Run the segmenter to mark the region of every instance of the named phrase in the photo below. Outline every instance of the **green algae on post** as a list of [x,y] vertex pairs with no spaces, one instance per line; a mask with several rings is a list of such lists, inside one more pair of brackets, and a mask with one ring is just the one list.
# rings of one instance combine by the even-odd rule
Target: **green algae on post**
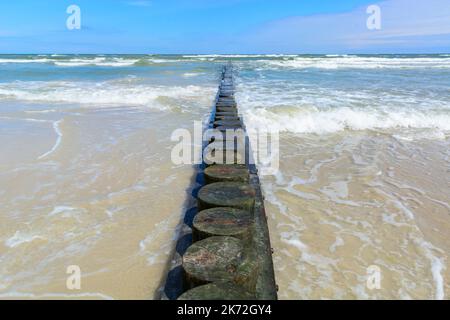
[[249,251],[245,249],[244,243],[237,238],[224,236],[213,236],[197,242],[189,247],[183,256],[182,263],[185,273],[188,286],[193,287],[209,283],[231,283],[239,286],[250,292],[255,292],[258,273],[258,259],[254,259],[254,257],[248,258],[247,254]]
[[216,127],[223,126],[234,127],[239,128],[243,126],[239,120],[230,120],[226,119],[228,120],[218,120],[213,123],[213,126]]
[[234,165],[233,164],[227,165],[222,165],[218,164],[209,167],[204,170],[205,180],[207,183],[220,182],[232,181],[239,182],[247,182],[249,179],[249,172],[246,166],[238,164]]
[[212,208],[199,212],[194,219],[193,224],[193,236],[196,241],[204,239],[213,236],[231,236],[240,239],[244,241],[248,241],[252,226],[254,221],[253,216],[249,211],[227,207],[221,207],[217,208]]
[[206,209],[216,207],[231,207],[252,210],[255,202],[255,191],[248,183],[232,182],[217,182],[205,186],[201,188],[198,194],[199,209]]
[[182,260],[182,264],[186,274],[187,282],[192,286],[203,284],[216,281],[231,281],[235,278],[238,267],[243,259],[244,247],[242,242],[238,239],[230,237],[217,236],[219,237],[211,237],[195,243],[189,247],[183,256]]

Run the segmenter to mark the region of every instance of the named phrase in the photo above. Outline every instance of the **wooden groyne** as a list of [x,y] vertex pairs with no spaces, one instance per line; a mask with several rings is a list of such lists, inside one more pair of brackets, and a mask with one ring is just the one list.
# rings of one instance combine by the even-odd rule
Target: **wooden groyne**
[[235,98],[235,89],[232,64],[223,67],[220,86],[204,140],[203,163],[200,167],[198,180],[202,186],[195,194],[197,205],[186,214],[174,257],[171,263],[161,299],[200,300],[245,300],[249,299],[270,300],[277,300],[277,288],[273,269],[272,252],[263,199],[257,170],[253,160],[250,143]]

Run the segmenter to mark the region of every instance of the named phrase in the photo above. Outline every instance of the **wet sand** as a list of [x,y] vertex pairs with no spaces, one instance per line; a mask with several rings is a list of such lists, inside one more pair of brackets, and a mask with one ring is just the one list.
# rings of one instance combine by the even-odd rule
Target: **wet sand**
[[[264,183],[272,242],[275,249],[274,260],[281,299],[432,299],[449,297],[450,291],[450,270],[448,263],[450,252],[450,208],[447,202],[450,197],[449,164],[449,140],[434,141],[430,140],[410,141],[394,138],[388,133],[367,132],[347,132],[325,136],[283,134],[281,138],[281,154],[280,173],[275,177],[264,177]],[[377,265],[381,271],[381,286],[379,290],[370,290],[366,287],[367,267]]]
[[[60,114],[45,115],[39,113],[33,114],[35,121],[18,116],[18,120],[9,120],[16,130],[8,130],[8,135],[1,135],[1,142],[7,151],[0,164],[0,201],[2,205],[0,220],[0,271],[1,277],[0,298],[90,298],[149,299],[156,297],[173,246],[176,229],[184,210],[184,203],[188,196],[193,172],[192,166],[174,166],[170,158],[170,150],[173,144],[170,140],[171,132],[179,127],[180,122],[189,123],[201,114],[180,113],[175,117],[169,113],[126,108],[94,109],[76,109]],[[67,290],[66,285],[66,268],[71,265],[79,265],[82,273],[81,290]]]

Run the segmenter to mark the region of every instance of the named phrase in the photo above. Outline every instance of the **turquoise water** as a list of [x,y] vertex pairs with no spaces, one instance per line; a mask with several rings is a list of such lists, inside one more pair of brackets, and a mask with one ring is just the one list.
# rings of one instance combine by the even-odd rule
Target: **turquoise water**
[[[229,60],[233,61],[238,70],[239,98],[244,110],[255,110],[253,123],[272,127],[284,131],[320,133],[338,131],[347,129],[404,128],[433,129],[435,134],[441,135],[450,128],[448,99],[450,71],[450,55],[352,55],[348,56],[302,55],[232,55],[228,56],[212,55],[0,55],[0,106],[15,101],[30,103],[46,103],[50,105],[73,104],[104,106],[115,106],[126,105],[147,108],[159,108],[178,109],[176,99],[191,95],[205,88],[213,89],[220,65]],[[181,109],[188,110],[190,106],[181,104]],[[284,117],[288,117],[292,120],[285,124]]]

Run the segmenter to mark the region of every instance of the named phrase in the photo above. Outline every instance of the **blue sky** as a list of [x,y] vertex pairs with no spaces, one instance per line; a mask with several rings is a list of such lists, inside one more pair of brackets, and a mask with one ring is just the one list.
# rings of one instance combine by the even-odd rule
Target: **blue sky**
[[[437,53],[450,52],[450,0],[387,0],[383,1],[351,0],[185,0],[16,0],[0,2],[0,53]],[[67,7],[73,3],[81,8],[81,30],[70,30],[66,29]],[[365,24],[369,16],[365,10],[372,4],[380,6],[382,29],[370,31]]]

